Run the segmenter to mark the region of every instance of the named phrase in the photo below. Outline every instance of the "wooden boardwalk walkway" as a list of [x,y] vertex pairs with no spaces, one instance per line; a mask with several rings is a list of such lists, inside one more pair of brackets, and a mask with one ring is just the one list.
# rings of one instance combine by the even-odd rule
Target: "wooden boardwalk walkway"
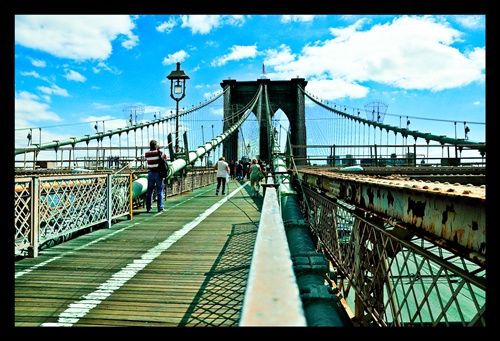
[[134,211],[133,220],[121,219],[109,228],[102,228],[41,251],[38,257],[33,259],[26,258],[15,262],[15,326],[238,326],[248,274],[262,207],[263,197],[251,197],[249,183],[234,180],[229,182],[229,189],[226,196],[215,196],[215,184],[166,199],[164,212],[145,213],[145,208]]

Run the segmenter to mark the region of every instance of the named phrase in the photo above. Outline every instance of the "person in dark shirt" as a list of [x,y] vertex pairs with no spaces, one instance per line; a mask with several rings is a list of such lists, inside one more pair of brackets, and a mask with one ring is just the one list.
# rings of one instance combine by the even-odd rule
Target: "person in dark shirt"
[[156,185],[157,193],[157,206],[158,212],[162,212],[164,208],[163,193],[163,180],[160,175],[158,169],[159,161],[159,157],[166,158],[166,155],[161,151],[157,141],[153,139],[150,142],[150,150],[145,153],[145,157],[147,162],[148,172],[148,182],[146,200],[146,209],[148,213],[152,211],[152,196],[154,188]]
[[241,181],[243,178],[243,162],[241,160],[237,163],[236,168],[236,174],[238,181]]
[[232,160],[231,159],[229,166],[230,171],[229,175],[231,180],[233,180],[235,176],[235,162]]
[[250,174],[249,170],[251,165],[251,162],[247,161],[249,162],[245,162],[245,171],[247,180],[250,180]]

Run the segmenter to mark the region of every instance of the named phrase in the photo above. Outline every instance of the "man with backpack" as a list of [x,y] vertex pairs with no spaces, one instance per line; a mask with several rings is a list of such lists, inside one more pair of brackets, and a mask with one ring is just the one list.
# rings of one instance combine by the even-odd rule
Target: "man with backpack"
[[160,175],[159,168],[159,164],[164,161],[159,159],[161,158],[166,159],[166,155],[161,151],[157,141],[153,139],[150,142],[150,150],[145,153],[145,157],[147,162],[148,172],[148,182],[146,200],[146,209],[148,213],[152,211],[152,196],[154,188],[156,185],[157,193],[157,206],[158,212],[162,212],[164,208],[163,195],[163,179]]

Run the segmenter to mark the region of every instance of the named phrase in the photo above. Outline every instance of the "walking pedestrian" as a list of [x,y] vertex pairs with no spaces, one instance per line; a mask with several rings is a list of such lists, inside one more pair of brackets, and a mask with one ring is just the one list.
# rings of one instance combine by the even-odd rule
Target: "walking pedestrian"
[[153,192],[155,185],[157,192],[157,206],[158,212],[162,212],[164,208],[163,195],[163,179],[160,175],[158,167],[160,161],[159,157],[166,158],[166,155],[161,151],[157,141],[153,139],[150,142],[150,150],[145,153],[145,157],[147,162],[148,174],[148,182],[146,200],[146,209],[148,213],[152,211]]
[[267,177],[268,173],[270,170],[269,166],[266,162],[261,160],[261,164],[260,162],[261,167],[261,171],[263,175],[263,178],[260,179],[267,183]]
[[232,179],[233,181],[235,174],[235,164],[234,160],[231,160],[230,164],[229,165],[230,173],[229,173],[231,181]]
[[221,156],[218,161],[214,167],[214,168],[217,172],[216,177],[217,175],[217,184],[216,193],[215,193],[217,196],[222,186],[222,195],[225,195],[226,185],[227,176],[229,171],[229,166],[227,162],[225,161],[225,157]]
[[252,163],[250,167],[248,172],[250,179],[250,184],[254,192],[253,196],[258,196],[259,194],[260,186],[259,181],[260,183],[260,178],[261,168],[256,158],[252,158]]
[[251,162],[247,162],[249,161],[245,162],[245,171],[247,180],[251,179],[250,178],[250,174],[249,169],[251,165]]
[[239,160],[236,165],[236,174],[238,181],[241,181],[243,178],[243,164],[242,160]]

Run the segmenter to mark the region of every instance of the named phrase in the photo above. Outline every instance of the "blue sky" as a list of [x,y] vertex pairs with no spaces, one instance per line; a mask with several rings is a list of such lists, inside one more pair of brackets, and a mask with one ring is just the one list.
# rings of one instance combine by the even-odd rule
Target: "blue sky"
[[26,147],[26,129],[43,127],[48,142],[96,133],[93,127],[96,121],[110,120],[105,129],[113,129],[126,126],[125,107],[139,104],[145,107],[145,119],[154,112],[165,113],[175,109],[175,103],[170,97],[170,83],[166,78],[179,62],[188,76],[186,96],[180,104],[190,107],[204,101],[222,90],[220,84],[223,80],[252,81],[261,78],[264,64],[266,77],[271,80],[288,80],[298,76],[308,81],[306,90],[324,100],[352,108],[363,108],[368,103],[378,100],[387,104],[387,117],[406,116],[412,117],[412,129],[453,137],[453,123],[439,124],[435,120],[458,121],[459,137],[463,137],[463,121],[469,122],[471,140],[486,142],[486,15],[184,15],[18,15],[14,15],[15,147]]

